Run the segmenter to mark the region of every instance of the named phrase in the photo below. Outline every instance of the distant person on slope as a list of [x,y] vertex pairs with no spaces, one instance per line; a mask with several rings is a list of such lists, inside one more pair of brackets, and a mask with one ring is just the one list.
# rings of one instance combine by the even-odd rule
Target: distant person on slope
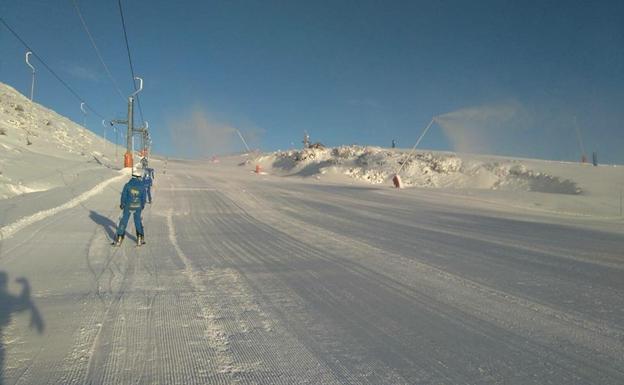
[[141,178],[143,172],[141,168],[135,167],[132,171],[132,179],[125,185],[121,194],[120,208],[124,211],[119,223],[115,242],[112,244],[120,246],[125,236],[126,227],[132,210],[136,233],[138,246],[144,244],[144,231],[142,223],[141,214],[145,204],[145,187]]
[[154,168],[144,167],[143,180],[143,181],[145,188],[147,200],[147,203],[151,204],[152,202],[151,188],[153,183],[154,175]]

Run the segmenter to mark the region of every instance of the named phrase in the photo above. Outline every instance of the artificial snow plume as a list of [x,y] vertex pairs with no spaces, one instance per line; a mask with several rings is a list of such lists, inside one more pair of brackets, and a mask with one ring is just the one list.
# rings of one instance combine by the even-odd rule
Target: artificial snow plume
[[39,193],[78,182],[78,175],[89,174],[83,181],[89,180],[94,184],[97,178],[123,165],[121,160],[115,161],[115,153],[122,157],[125,150],[119,146],[115,151],[115,145],[74,122],[39,104],[30,100],[8,85],[0,83],[0,200],[26,194]]
[[455,151],[463,153],[492,153],[496,148],[497,144],[503,143],[514,133],[523,130],[518,125],[519,117],[523,115],[523,121],[528,124],[525,109],[517,102],[503,103],[478,106],[465,108],[437,116],[435,120],[440,126],[452,145]]
[[206,158],[214,155],[245,151],[248,144],[252,145],[257,143],[261,131],[257,129],[243,128],[222,121],[216,118],[203,107],[196,105],[189,110],[169,118],[167,124],[174,147],[180,156],[190,158]]
[[468,107],[440,115],[434,118],[451,145],[452,150],[459,153],[482,154],[491,154],[529,158],[579,160],[584,153],[583,146],[579,146],[579,125],[576,115],[579,111],[574,111],[562,104],[550,101],[525,103],[512,100]]
[[178,153],[185,157],[207,157],[224,148],[231,148],[236,142],[236,128],[228,124],[218,122],[199,106],[195,106],[188,114],[183,117],[169,118],[168,125],[173,144]]

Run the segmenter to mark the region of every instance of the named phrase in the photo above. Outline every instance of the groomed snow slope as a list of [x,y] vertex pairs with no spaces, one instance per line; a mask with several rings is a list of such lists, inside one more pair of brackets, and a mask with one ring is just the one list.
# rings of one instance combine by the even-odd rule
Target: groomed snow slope
[[25,312],[3,305],[10,320],[2,326],[5,361],[1,375],[6,383],[96,384],[422,384],[621,384],[624,380],[624,293],[621,221],[530,212],[472,199],[450,189],[394,189],[389,186],[322,182],[314,178],[294,178],[255,174],[242,156],[215,163],[170,161],[156,173],[155,202],[143,213],[148,243],[140,249],[134,248],[132,230],[122,248],[109,247],[119,213],[117,204],[122,181],[76,206],[23,228],[1,244],[0,269],[11,280],[4,296],[18,296],[21,286],[13,279],[24,276],[33,288]]
[[[78,169],[65,186],[0,199],[2,218],[0,248],[0,383],[5,384],[597,384],[624,384],[624,233],[617,202],[607,193],[621,182],[620,168],[420,152],[407,168],[404,179],[413,187],[397,191],[388,181],[375,184],[343,174],[362,175],[373,169],[393,171],[403,155],[382,149],[341,148],[341,165],[331,164],[332,150],[314,160],[271,154],[222,158],[220,162],[171,160],[157,164],[153,203],[143,212],[147,244],[136,249],[132,224],[122,248],[110,247],[119,214],[119,192],[126,178],[78,153],[49,155],[15,143],[27,154],[17,164],[26,176],[42,167],[30,157],[39,154],[55,169],[65,160]],[[492,161],[512,171],[497,176],[514,183],[493,183],[471,180],[469,170],[492,169]],[[538,171],[547,185],[574,185],[574,189],[531,191],[533,185],[514,180],[519,175],[535,177]],[[258,161],[267,173],[252,172]]]

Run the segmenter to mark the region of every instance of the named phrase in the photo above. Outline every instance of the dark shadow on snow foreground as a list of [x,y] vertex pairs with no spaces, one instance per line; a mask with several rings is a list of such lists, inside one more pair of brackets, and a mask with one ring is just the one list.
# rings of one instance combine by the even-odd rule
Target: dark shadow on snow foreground
[[[107,233],[108,236],[111,241],[115,239],[116,235],[117,223],[113,222],[110,218],[104,216],[96,212],[97,211],[90,210],[89,216],[91,220],[103,227]],[[126,234],[127,237],[133,241],[137,241],[135,236],[129,234]]]
[[10,324],[12,314],[24,311],[30,311],[31,315],[30,322],[30,327],[35,329],[38,333],[42,333],[44,329],[44,322],[37,308],[31,299],[31,291],[29,283],[27,279],[20,277],[15,280],[22,286],[20,295],[12,295],[8,290],[8,275],[5,271],[0,271],[0,385],[3,385],[4,371],[5,348],[2,343],[3,339],[3,332],[5,327]]
[[111,240],[115,238],[116,223],[110,219],[92,210],[90,210],[89,216],[91,220],[103,227],[106,231],[108,236]]

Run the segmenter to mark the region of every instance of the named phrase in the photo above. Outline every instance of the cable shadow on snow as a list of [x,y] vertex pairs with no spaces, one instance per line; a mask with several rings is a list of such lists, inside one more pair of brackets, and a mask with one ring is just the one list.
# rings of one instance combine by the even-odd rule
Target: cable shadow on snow
[[43,333],[45,326],[43,319],[37,308],[31,298],[31,290],[28,280],[22,277],[16,279],[15,281],[21,285],[22,289],[20,295],[12,295],[8,290],[8,275],[5,271],[0,271],[0,385],[3,385],[4,373],[5,347],[3,344],[3,332],[5,327],[11,323],[12,314],[25,311],[30,311],[30,327],[36,330],[39,334]]

